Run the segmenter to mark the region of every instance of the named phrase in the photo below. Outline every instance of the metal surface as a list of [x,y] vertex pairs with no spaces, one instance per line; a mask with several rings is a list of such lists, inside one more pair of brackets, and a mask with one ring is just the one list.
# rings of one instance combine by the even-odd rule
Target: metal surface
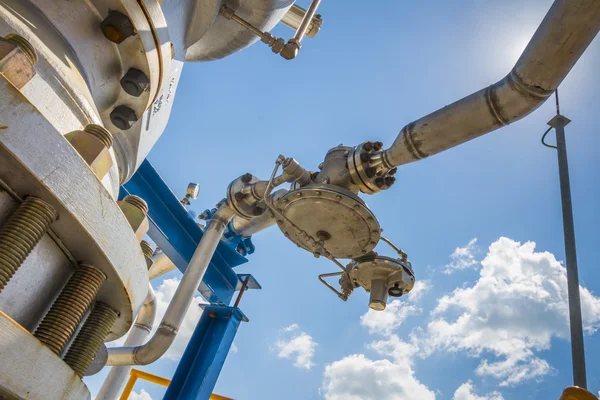
[[55,354],[60,355],[77,329],[86,312],[94,300],[101,286],[106,279],[106,275],[101,271],[90,265],[80,264],[75,271],[59,295],[50,308],[48,312],[35,332],[35,337],[51,349]]
[[0,375],[2,379],[0,383],[0,398],[38,400],[58,399],[65,400],[83,400],[90,399],[90,394],[84,383],[61,359],[4,313],[0,310]]
[[362,286],[366,291],[371,293],[369,307],[375,310],[380,311],[385,309],[388,295],[388,290],[395,287],[399,289],[404,293],[408,293],[414,286],[415,279],[410,262],[378,255],[375,252],[355,259],[349,266],[349,276],[355,286]]
[[[124,344],[125,347],[132,346],[137,346],[143,344],[149,335],[153,327],[157,309],[155,293],[151,285],[149,285],[148,292],[145,302],[136,319],[135,323]],[[96,397],[97,400],[113,400],[117,398],[131,370],[131,366],[115,366],[110,368],[110,371]]]
[[65,135],[65,137],[87,163],[99,180],[103,179],[113,166],[113,159],[110,150],[113,142],[111,133],[103,127],[95,124],[90,124],[85,127],[83,131],[74,131]]
[[[326,249],[334,258],[353,258],[369,252],[376,246],[380,236],[380,227],[375,216],[360,198],[344,189],[330,185],[310,185],[305,187],[291,191],[275,203],[276,208],[295,225],[315,239],[322,239]],[[277,221],[280,228],[285,235],[296,244],[312,253],[319,251],[310,238],[298,231],[287,221],[282,219]]]
[[[280,22],[296,31],[298,29],[306,13],[306,10],[299,6],[294,4],[288,11],[284,16]],[[316,36],[319,31],[321,27],[323,22],[320,15],[316,15],[311,19],[305,34],[305,35],[312,38]]]
[[107,365],[147,365],[157,360],[167,351],[175,338],[187,311],[203,278],[220,241],[224,230],[235,213],[227,206],[223,204],[212,217],[194,254],[167,309],[157,330],[146,344],[136,347],[110,348]]
[[[192,13],[194,19],[203,18],[203,26],[194,26],[197,31],[204,31],[200,38],[193,43],[189,43],[193,36],[189,34],[186,46],[185,61],[209,61],[225,57],[241,50],[260,40],[259,36],[240,25],[228,20],[217,12],[221,6],[220,2],[213,1],[208,4],[217,6],[213,14],[210,10],[204,10],[205,6],[200,3],[195,7],[202,8],[206,14]],[[237,15],[261,32],[267,32],[274,28],[293,4],[295,0],[238,0],[232,8]]]
[[176,399],[187,400],[205,400],[210,398],[220,372],[241,322],[247,320],[243,313],[238,308],[219,306],[206,306],[204,311],[174,374],[173,378],[163,400],[172,400]]
[[25,44],[26,41],[22,38],[15,40],[15,35],[7,35],[7,38],[11,37],[13,39],[0,38],[0,73],[18,89],[23,88],[32,78],[36,74],[33,61]]
[[584,389],[579,387],[569,387],[564,390],[559,400],[598,400],[598,398],[591,393]]
[[[136,174],[123,188],[123,194],[135,194],[145,199],[149,207],[148,217],[150,221],[149,235],[164,253],[177,267],[180,271],[185,272],[189,262],[197,247],[203,233],[196,220],[192,218],[185,208],[149,162],[145,161]],[[221,242],[207,270],[199,290],[206,299],[212,303],[227,304],[232,298],[238,283],[238,278],[232,268],[247,262],[246,258],[242,256],[226,243]]]
[[543,104],[559,85],[594,38],[600,28],[600,2],[596,0],[556,0],[552,6],[513,69],[506,77],[495,84],[477,92],[405,126],[393,144],[384,154],[384,159],[389,168],[415,161],[440,152],[492,131],[526,116]]
[[383,144],[380,142],[366,142],[353,148],[348,156],[348,170],[353,183],[357,185],[360,191],[367,194],[374,194],[383,190],[389,189],[395,182],[395,178],[396,168],[388,168],[384,162],[381,151]]
[[56,219],[58,215],[54,209],[44,201],[34,196],[28,196],[17,208],[11,216],[4,222],[0,228],[0,293],[15,273],[21,266],[27,257],[46,233],[50,226]]
[[563,221],[567,277],[571,343],[574,385],[586,389],[587,384],[583,329],[580,298],[575,235],[567,154],[565,134],[565,126],[571,121],[559,114],[547,124],[555,128],[558,160]]
[[127,332],[133,321],[133,316],[142,305],[148,283],[146,263],[136,238],[123,214],[109,193],[72,146],[64,138],[15,88],[0,77],[0,113],[7,128],[2,130],[0,138],[0,178],[20,196],[33,195],[44,200],[56,210],[61,217],[52,225],[52,230],[76,260],[84,260],[102,270],[108,277],[98,296],[98,300],[106,303],[118,311],[120,316],[110,335],[113,341]]
[[113,324],[117,317],[117,313],[111,308],[104,303],[98,302],[94,306],[82,327],[76,336],[63,360],[75,371],[78,376],[83,377],[85,373],[92,363],[97,352],[103,344],[106,337],[110,331]]

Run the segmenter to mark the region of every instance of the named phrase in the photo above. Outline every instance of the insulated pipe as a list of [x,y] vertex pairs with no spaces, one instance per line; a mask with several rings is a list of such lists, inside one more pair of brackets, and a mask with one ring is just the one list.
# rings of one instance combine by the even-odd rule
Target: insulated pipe
[[524,117],[542,105],[556,89],[599,31],[600,25],[600,0],[556,0],[552,6],[513,69],[504,79],[492,85],[405,126],[389,149],[383,153],[384,162],[389,168],[412,162],[435,154],[485,134]]
[[156,255],[152,257],[152,265],[148,272],[149,280],[152,280],[163,275],[176,269],[176,265],[170,260],[166,254],[162,253]]
[[224,204],[218,210],[211,219],[174,295],[156,332],[146,344],[140,346],[113,348],[108,349],[108,356],[107,365],[147,365],[159,359],[169,348],[174,340],[197,290],[220,241],[225,228],[234,215],[233,210]]
[[[135,323],[123,346],[137,346],[145,342],[153,327],[157,309],[155,293],[151,285],[149,285],[148,293],[141,309],[137,316]],[[112,367],[99,392],[95,398],[99,400],[114,400],[118,399],[119,394],[129,376],[132,366],[116,366]]]

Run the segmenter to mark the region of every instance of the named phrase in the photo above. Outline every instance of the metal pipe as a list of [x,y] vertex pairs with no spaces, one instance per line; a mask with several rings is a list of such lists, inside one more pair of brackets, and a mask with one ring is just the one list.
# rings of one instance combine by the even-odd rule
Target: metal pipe
[[[303,8],[294,4],[288,11],[284,16],[280,22],[296,31],[299,27],[303,19],[306,14],[306,10]],[[315,15],[310,21],[307,29],[305,35],[311,38],[315,37],[318,32],[319,32],[322,25],[322,20],[320,15]]]
[[[273,213],[269,210],[268,210],[259,216],[251,219],[246,219],[236,215],[232,220],[232,226],[235,232],[245,238],[249,237],[268,228],[276,223],[276,219]],[[275,201],[287,194],[289,190],[281,189],[274,192],[269,198]]]
[[170,260],[166,254],[160,252],[160,254],[153,256],[152,259],[153,264],[152,265],[148,272],[149,280],[152,280],[174,270],[178,267]]
[[107,365],[147,365],[159,359],[169,348],[173,342],[190,305],[196,293],[218,244],[227,225],[234,215],[233,210],[226,205],[224,200],[221,206],[210,221],[171,301],[156,332],[145,345],[134,347],[108,348],[108,356]]
[[599,31],[600,27],[600,0],[556,0],[552,6],[513,69],[505,78],[494,84],[405,126],[391,147],[384,152],[384,161],[389,168],[418,160],[440,152],[485,134],[526,116],[543,104],[559,85]]
[[584,342],[579,285],[575,233],[574,227],[571,194],[566,145],[565,132],[564,128],[570,121],[559,114],[548,124],[555,128],[560,182],[562,209],[566,262],[570,326],[574,385],[587,390]]
[[319,6],[321,0],[312,0],[312,1],[301,22],[293,38],[297,43],[299,47],[301,41],[305,35],[312,21]]
[[[151,285],[149,285],[148,293],[141,309],[137,316],[135,323],[124,344],[125,347],[133,346],[137,346],[144,343],[149,335],[153,327],[156,314],[156,300],[155,293]],[[95,398],[99,400],[116,400],[131,370],[132,366],[115,366],[112,367],[99,392]]]

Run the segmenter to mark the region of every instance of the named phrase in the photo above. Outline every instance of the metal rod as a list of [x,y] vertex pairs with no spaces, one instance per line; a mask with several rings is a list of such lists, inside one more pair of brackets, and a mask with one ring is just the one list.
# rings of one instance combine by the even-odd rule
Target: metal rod
[[347,300],[347,296],[341,293],[337,290],[323,278],[326,278],[324,277],[339,276],[344,274],[344,272],[336,272],[334,273],[330,273],[320,274],[318,277],[319,280],[332,291],[341,299],[345,301]]
[[208,225],[169,305],[157,330],[147,343],[142,346],[113,348],[108,349],[108,356],[107,365],[147,365],[159,359],[170,347],[173,342],[196,293],[228,223],[234,215],[233,211],[224,203],[213,216]]
[[388,239],[382,236],[379,238],[382,240],[395,250],[401,257],[404,260],[408,259],[407,258],[407,254],[402,250],[396,246]]
[[236,299],[234,306],[234,308],[237,308],[238,307],[242,297],[247,287],[250,277],[247,277],[244,281],[241,288],[239,293]]
[[572,357],[574,385],[582,388],[587,389],[584,342],[579,286],[577,259],[570,184],[567,155],[565,133],[564,129],[569,120],[559,115],[555,120],[555,126],[560,183],[563,221],[567,276]]
[[305,35],[307,30],[313,19],[319,6],[321,0],[313,0],[310,5],[303,18],[298,29],[295,33],[294,38],[297,42],[298,47],[301,41]]

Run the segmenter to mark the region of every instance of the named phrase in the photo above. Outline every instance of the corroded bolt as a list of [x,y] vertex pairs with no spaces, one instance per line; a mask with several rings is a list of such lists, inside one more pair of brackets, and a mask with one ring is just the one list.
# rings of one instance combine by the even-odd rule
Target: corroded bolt
[[37,54],[34,48],[29,41],[22,37],[18,35],[14,34],[10,34],[5,37],[5,39],[14,44],[27,56],[31,63],[35,65],[38,60]]
[[127,130],[133,127],[137,121],[138,118],[134,110],[129,107],[124,105],[120,105],[113,109],[113,110],[110,114],[110,118],[113,125],[119,129],[123,130]]
[[48,204],[44,201],[34,196],[28,196],[17,208],[0,229],[0,292],[3,289],[36,245],[41,239],[58,216],[57,212]]
[[141,71],[134,68],[130,68],[120,81],[121,86],[125,92],[132,96],[137,97],[141,96],[150,86],[150,82],[147,76]]
[[130,19],[125,15],[117,11],[111,10],[106,18],[102,21],[100,25],[102,32],[106,38],[112,42],[119,44],[128,38],[134,35],[135,31],[134,27]]
[[93,309],[77,335],[63,360],[74,370],[74,372],[82,378],[91,364],[98,350],[99,350],[118,316],[118,313],[104,303],[98,302]]
[[65,135],[65,137],[85,161],[92,170],[99,180],[103,179],[113,165],[110,149],[113,143],[112,134],[101,125],[90,124],[85,127],[83,131],[74,131]]
[[60,355],[69,341],[90,305],[91,305],[99,290],[102,284],[106,279],[106,275],[98,269],[90,265],[80,263],[35,332],[34,336],[51,349],[55,354]]
[[118,203],[122,211],[139,241],[142,240],[148,231],[149,227],[148,218],[147,220],[148,207],[147,203],[140,197],[132,195],[128,195],[123,200]]
[[142,250],[142,252],[146,260],[147,266],[149,270],[152,265],[153,263],[152,257],[154,253],[154,249],[152,245],[148,242],[144,240],[140,241],[140,246]]

